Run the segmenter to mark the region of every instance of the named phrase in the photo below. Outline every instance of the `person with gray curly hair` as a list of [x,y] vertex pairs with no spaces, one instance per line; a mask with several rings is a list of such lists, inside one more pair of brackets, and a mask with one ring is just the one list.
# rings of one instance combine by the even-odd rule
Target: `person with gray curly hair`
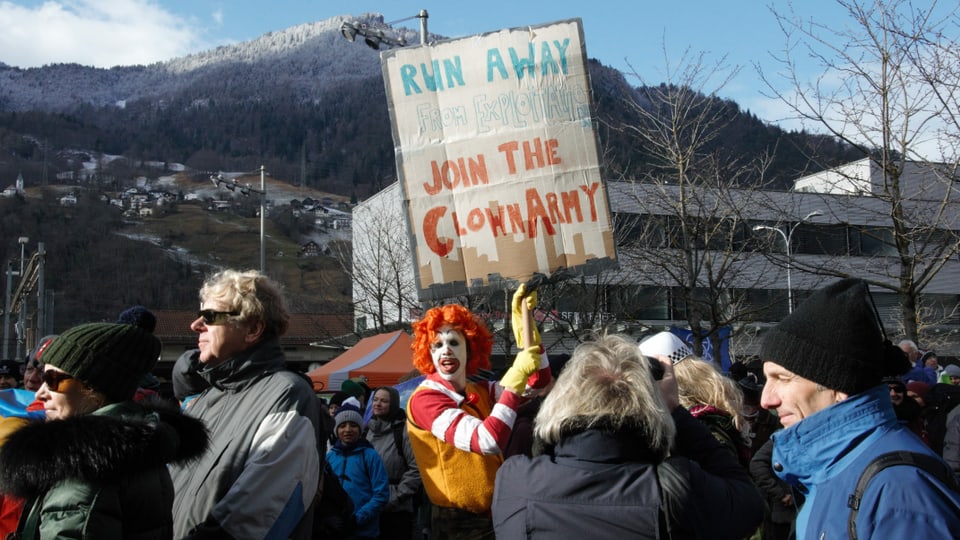
[[[497,473],[492,511],[497,539],[611,536],[639,538],[680,537],[747,538],[762,520],[764,503],[746,471],[680,403],[672,366],[668,357],[658,357],[655,363],[640,353],[636,343],[624,336],[606,335],[578,346],[541,407],[535,422],[535,434],[544,445],[545,453],[532,458],[520,455],[507,459]],[[658,381],[652,366],[664,368]]]
[[176,369],[193,374],[204,382],[192,384],[201,393],[190,401],[187,414],[204,420],[210,428],[211,449],[195,463],[171,468],[176,496],[173,512],[175,538],[309,538],[312,521],[311,510],[321,467],[321,433],[318,401],[309,382],[301,375],[285,368],[286,360],[279,339],[286,332],[290,318],[280,285],[257,271],[222,270],[207,279],[200,290],[200,310],[190,327],[198,336],[198,350],[181,356]]

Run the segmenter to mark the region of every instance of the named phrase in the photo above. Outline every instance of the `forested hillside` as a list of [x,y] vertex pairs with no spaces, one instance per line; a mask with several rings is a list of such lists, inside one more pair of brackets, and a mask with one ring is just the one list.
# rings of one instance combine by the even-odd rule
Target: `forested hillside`
[[[330,19],[266,35],[256,40],[160,64],[103,70],[66,65],[24,70],[0,66],[0,189],[10,186],[21,173],[27,187],[79,185],[93,163],[97,189],[119,191],[143,179],[171,174],[171,164],[182,164],[201,183],[214,171],[253,171],[264,165],[272,177],[360,201],[394,181],[395,161],[385,93],[376,52],[339,37],[339,21]],[[0,260],[15,260],[19,235],[43,240],[49,253],[47,281],[51,289],[70,292],[57,299],[57,312],[67,319],[111,318],[118,307],[135,303],[174,309],[192,308],[201,277],[210,268],[186,258],[173,258],[158,246],[133,240],[137,230],[94,192],[82,192],[78,206],[64,210],[49,191],[42,199],[0,198]],[[701,96],[703,104],[728,120],[706,151],[747,160],[763,155],[771,157],[763,178],[767,186],[786,188],[797,176],[862,157],[827,137],[785,131],[765,123],[731,101]],[[590,65],[603,176],[610,180],[642,178],[653,165],[651,153],[624,127],[642,121],[635,104],[655,110],[665,105],[644,100],[644,89],[632,87],[622,73],[591,60]],[[349,310],[349,284],[330,278],[319,295],[301,295],[301,310]],[[291,287],[315,287],[314,272],[331,270],[329,261],[291,266]],[[367,23],[383,26],[383,16],[368,15]],[[289,213],[269,218],[279,224]],[[740,177],[740,181],[755,182],[758,178]],[[296,230],[287,224],[280,231]]]
[[[28,185],[35,185],[79,166],[71,151],[89,151],[161,163],[182,163],[198,171],[247,171],[265,164],[272,173],[297,184],[362,199],[391,182],[396,172],[385,92],[376,51],[345,40],[339,34],[340,17],[266,34],[258,39],[154,65],[99,69],[70,65],[57,65],[25,70],[0,65],[0,149],[9,159],[0,160],[0,183],[22,172]],[[785,187],[801,173],[861,157],[825,138],[788,132],[767,124],[729,100],[707,99],[703,100],[729,118],[711,151],[730,156],[772,156],[765,178],[771,185]],[[619,127],[640,121],[630,102],[654,108],[664,104],[644,102],[642,89],[631,86],[623,74],[594,61],[589,62],[605,178],[641,178],[651,159],[643,145]],[[392,32],[378,13],[360,16],[366,24]]]

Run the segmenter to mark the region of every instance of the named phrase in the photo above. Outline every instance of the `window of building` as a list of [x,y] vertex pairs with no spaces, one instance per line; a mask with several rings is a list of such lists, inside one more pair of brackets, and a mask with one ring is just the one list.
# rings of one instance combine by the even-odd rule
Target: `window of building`
[[613,313],[617,313],[619,317],[630,320],[670,320],[669,298],[668,289],[660,287],[651,287],[624,285],[613,285],[608,288],[608,310]]
[[[787,304],[788,300],[787,290],[783,289],[750,289],[745,291],[745,301],[755,312],[754,320],[761,321],[780,321],[788,315],[789,311]],[[795,298],[793,303],[797,303]]]
[[832,225],[814,224],[808,224],[804,223],[797,227],[793,236],[793,253],[823,255],[846,256],[848,251],[847,225],[843,224]]
[[919,304],[919,308],[923,316],[923,319],[934,325],[960,325],[960,296],[956,295],[938,294],[924,294],[920,296]]
[[892,229],[884,227],[864,227],[851,228],[851,254],[862,256],[896,256],[897,252]]

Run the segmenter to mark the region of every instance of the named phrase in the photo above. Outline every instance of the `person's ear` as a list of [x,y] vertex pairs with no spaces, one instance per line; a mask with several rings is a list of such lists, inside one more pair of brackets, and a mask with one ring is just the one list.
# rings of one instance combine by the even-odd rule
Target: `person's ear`
[[247,332],[244,338],[246,343],[253,344],[260,340],[264,333],[266,325],[263,321],[258,321],[247,324]]

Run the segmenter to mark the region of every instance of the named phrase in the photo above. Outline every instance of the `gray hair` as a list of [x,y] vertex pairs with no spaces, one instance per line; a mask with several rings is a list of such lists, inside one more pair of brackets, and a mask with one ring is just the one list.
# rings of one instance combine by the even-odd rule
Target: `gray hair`
[[262,321],[266,327],[263,335],[279,337],[286,333],[290,320],[281,286],[270,278],[254,270],[240,271],[230,269],[221,271],[206,279],[199,292],[200,302],[218,301],[226,305],[226,309],[239,312],[236,320],[247,321]]
[[641,355],[635,342],[625,336],[604,335],[578,346],[542,405],[535,421],[535,435],[548,445],[554,445],[567,436],[593,428],[612,432],[632,430],[645,440],[651,449],[660,456],[666,456],[674,440],[676,428],[669,411],[651,374],[649,365],[645,357]]
[[918,345],[913,341],[908,339],[904,339],[898,343],[898,348],[899,346],[902,350],[905,345],[911,352],[919,352]]

